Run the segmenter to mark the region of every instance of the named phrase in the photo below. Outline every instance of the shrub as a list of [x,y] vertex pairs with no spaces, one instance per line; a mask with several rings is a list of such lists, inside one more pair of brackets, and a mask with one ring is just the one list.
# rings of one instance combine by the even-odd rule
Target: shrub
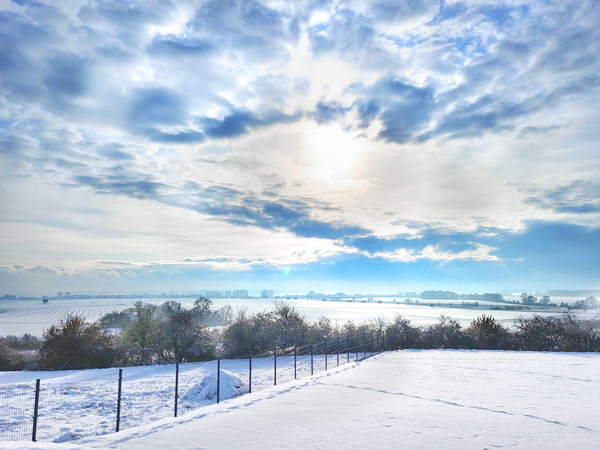
[[321,316],[318,321],[306,325],[306,332],[305,336],[300,336],[294,343],[298,345],[303,345],[308,342],[319,342],[334,338],[334,336],[337,336],[337,332],[331,324],[331,320],[325,317]]
[[145,303],[141,301],[136,301],[133,305],[133,318],[129,328],[126,331],[126,340],[123,342],[128,342],[132,346],[130,350],[134,361],[138,364],[146,365],[151,363],[158,350],[159,328],[159,318],[158,307],[153,304]]
[[215,350],[206,329],[196,324],[193,311],[184,309],[179,302],[167,302],[161,306],[161,311],[164,318],[159,327],[159,349],[162,359],[166,361],[173,362],[200,361],[214,359],[215,355]]
[[131,317],[132,313],[132,309],[127,309],[123,311],[115,311],[105,314],[99,321],[100,325],[104,328],[113,328],[126,329],[131,325],[132,321]]
[[559,322],[561,334],[559,341],[559,350],[564,351],[583,352],[600,351],[600,320],[591,320],[577,321],[574,315],[567,312]]
[[108,330],[104,329],[97,323],[87,324],[84,317],[73,315],[68,315],[60,320],[59,325],[53,325],[44,331],[42,346],[40,350],[40,362],[43,368],[59,370],[66,369],[77,369],[110,367],[113,363],[117,356],[112,346],[112,335]]
[[388,326],[388,332],[390,336],[390,344],[392,349],[409,348],[420,348],[420,340],[421,330],[417,327],[411,326],[410,321],[399,314],[395,316],[393,323]]
[[438,323],[427,326],[421,335],[421,342],[424,348],[453,348],[457,349],[466,348],[475,348],[475,342],[472,337],[465,333],[462,329],[459,322],[453,320],[446,316],[441,315]]
[[561,334],[560,320],[552,316],[544,317],[535,314],[532,319],[526,319],[522,317],[518,318],[515,323],[516,330],[515,335],[515,341],[517,349],[523,350],[544,351],[558,351]]
[[231,357],[244,356],[250,353],[256,355],[271,350],[273,345],[273,325],[274,321],[273,314],[266,312],[249,315],[245,309],[240,309],[232,324],[227,327],[223,333],[222,338],[223,351],[226,356]]
[[478,348],[483,349],[510,349],[512,346],[512,340],[510,334],[507,329],[506,329],[491,316],[482,315],[472,321],[466,331],[474,340]]
[[301,345],[306,339],[308,328],[304,319],[293,306],[288,303],[282,302],[275,302],[275,306],[273,314],[273,320],[271,325],[271,329],[269,334],[273,337],[271,345],[276,344],[278,347],[285,348],[295,344]]

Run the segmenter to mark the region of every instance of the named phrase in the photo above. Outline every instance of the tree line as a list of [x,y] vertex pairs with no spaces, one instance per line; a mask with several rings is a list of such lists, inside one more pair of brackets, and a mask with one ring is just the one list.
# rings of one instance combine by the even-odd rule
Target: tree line
[[392,321],[382,318],[359,324],[349,322],[340,325],[323,316],[316,322],[308,322],[291,304],[276,301],[272,309],[255,314],[241,308],[234,314],[230,306],[213,311],[211,301],[200,297],[189,310],[174,300],[159,305],[137,301],[131,309],[110,313],[93,323],[87,323],[83,316],[69,315],[45,330],[41,339],[27,334],[20,337],[8,336],[0,339],[0,370],[44,369],[49,370],[78,369],[212,360],[219,356],[227,358],[245,357],[251,353],[256,356],[272,351],[273,347],[285,348],[336,339],[365,341],[374,334],[390,349],[414,348],[419,349],[473,349],[588,352],[600,352],[600,319],[578,321],[569,311],[560,317],[535,316],[516,320],[512,328],[508,328],[491,316],[483,315],[475,319],[465,328],[457,321],[442,315],[437,322],[426,326],[416,326],[399,314]]

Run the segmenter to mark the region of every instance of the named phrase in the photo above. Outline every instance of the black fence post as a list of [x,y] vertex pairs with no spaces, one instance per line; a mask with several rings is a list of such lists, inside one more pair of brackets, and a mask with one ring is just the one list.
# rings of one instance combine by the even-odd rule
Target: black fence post
[[294,379],[297,379],[297,347],[298,346],[294,345]]
[[217,360],[217,403],[221,402],[220,401],[220,357],[218,357]]
[[252,354],[250,351],[249,356],[249,393],[253,392],[252,391]]
[[355,336],[356,354],[356,361],[358,361],[359,357],[359,349],[358,332]]
[[118,389],[117,408],[116,427],[116,431],[117,433],[120,429],[120,422],[121,408],[122,386],[122,373],[123,369],[119,369],[118,384]]
[[327,340],[325,342],[325,352],[324,350],[325,356],[325,371],[329,370],[328,369],[328,363]]
[[277,348],[275,345],[273,353],[274,361],[274,384],[276,387],[277,375],[277,353]]
[[310,346],[311,356],[311,375],[315,374],[314,373],[313,356],[313,345],[311,342]]
[[337,366],[339,366],[339,337],[336,337],[336,346],[337,362]]
[[32,441],[36,442],[38,414],[39,401],[40,391],[40,384],[41,380],[40,379],[36,379],[35,398],[34,409],[33,420]]
[[370,336],[370,345],[371,353],[374,353],[375,349],[374,351],[373,340],[373,332],[371,329]]
[[178,411],[178,390],[179,370],[179,362],[176,362],[175,391],[174,413],[174,417],[177,417]]

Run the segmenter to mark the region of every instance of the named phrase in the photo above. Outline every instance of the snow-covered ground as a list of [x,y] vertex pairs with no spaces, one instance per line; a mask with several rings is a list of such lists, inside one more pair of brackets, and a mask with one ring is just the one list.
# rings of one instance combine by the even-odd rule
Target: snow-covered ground
[[[35,379],[41,379],[37,440],[42,441],[53,441],[72,434],[76,440],[86,436],[110,433],[115,430],[116,424],[118,381],[119,368],[90,370],[0,372],[0,440],[27,440],[31,438],[35,387]],[[175,379],[175,364],[123,368],[120,426],[121,430],[156,421],[174,415]],[[178,414],[184,414],[193,409],[206,406],[216,402],[216,398],[201,399],[193,389],[207,377],[215,376],[217,369],[217,361],[179,364]],[[250,368],[248,359],[221,360],[221,399],[227,399],[227,391],[235,386],[228,386],[226,374],[230,373],[242,379],[244,384],[240,392],[247,392],[250,386],[249,373]],[[274,358],[252,358],[252,392],[274,385]],[[292,351],[286,356],[277,356],[277,382],[282,383],[294,379],[294,359]],[[305,345],[297,358],[296,373],[298,377],[310,376],[310,356],[306,354],[309,350]],[[313,355],[313,371],[317,372],[325,369],[325,355]],[[328,369],[337,365],[337,355],[328,355]],[[340,364],[347,363],[348,355],[343,353],[340,357]],[[350,353],[350,359],[355,360],[358,354]],[[359,358],[366,357],[366,353],[358,353]]]
[[[464,301],[458,300],[421,300],[421,302],[433,303],[443,305],[432,307],[428,305],[404,304],[404,298],[394,299],[399,303],[393,303],[393,298],[376,298],[373,303],[362,303],[358,300],[354,302],[312,300],[303,298],[286,300],[311,322],[323,316],[341,324],[347,321],[364,322],[381,316],[392,320],[396,314],[400,314],[418,326],[436,322],[441,314],[449,316],[466,326],[475,318],[483,314],[491,314],[498,320],[510,326],[518,316],[531,317],[535,311],[501,311],[489,309],[500,305],[492,302],[479,301],[480,309],[466,309],[458,307]],[[123,299],[54,299],[45,304],[38,300],[0,300],[0,336],[11,334],[21,335],[26,332],[40,337],[44,329],[57,322],[67,314],[77,314],[85,316],[90,321],[95,321],[108,312],[130,308],[135,300]],[[251,312],[260,312],[273,307],[274,299],[213,299],[213,309],[217,309],[229,304],[234,309],[245,307]],[[592,318],[599,311],[590,311],[577,313],[579,319]],[[176,299],[187,308],[193,306],[194,298]],[[537,311],[536,314],[547,315],[563,314],[559,308],[552,311]],[[145,302],[162,303],[168,299],[144,299]],[[444,306],[451,304],[455,307]]]
[[111,448],[137,450],[164,448],[183,450],[205,448],[293,448],[297,449],[330,448],[483,449],[599,449],[600,437],[598,386],[600,382],[600,354],[588,354],[437,350],[415,351],[404,350],[382,354],[358,363],[352,363],[307,377],[188,412],[177,418],[163,419],[144,426],[126,429],[118,433],[82,439],[75,444],[21,443],[1,443],[0,447],[10,449],[71,449]]

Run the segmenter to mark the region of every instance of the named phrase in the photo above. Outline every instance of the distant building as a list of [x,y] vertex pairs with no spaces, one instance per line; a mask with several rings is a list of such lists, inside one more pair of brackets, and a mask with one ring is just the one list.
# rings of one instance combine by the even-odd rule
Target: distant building
[[272,290],[262,290],[261,293],[261,298],[273,298],[274,296],[274,291]]
[[233,290],[232,295],[235,298],[248,298],[248,291],[246,290]]

